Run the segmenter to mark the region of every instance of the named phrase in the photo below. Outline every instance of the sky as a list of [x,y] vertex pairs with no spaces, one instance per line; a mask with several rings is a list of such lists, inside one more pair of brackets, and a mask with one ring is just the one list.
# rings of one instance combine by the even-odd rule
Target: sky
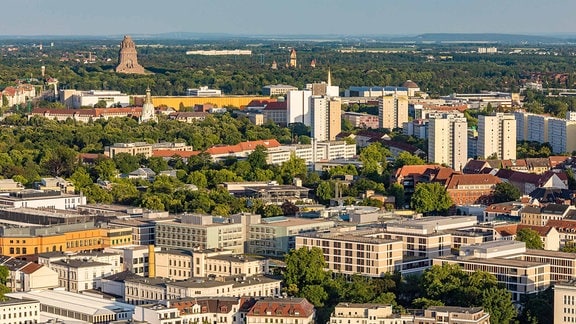
[[245,35],[318,35],[325,34],[348,35],[414,35],[426,33],[499,33],[544,35],[561,33],[576,34],[576,1],[569,0],[387,0],[178,0],[13,0],[2,4],[0,20],[0,35],[98,35],[153,34],[172,32],[223,33]]

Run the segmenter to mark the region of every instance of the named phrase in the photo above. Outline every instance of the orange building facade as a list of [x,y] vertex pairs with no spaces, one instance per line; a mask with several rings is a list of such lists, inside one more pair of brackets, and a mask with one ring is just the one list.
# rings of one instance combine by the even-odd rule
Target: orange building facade
[[[132,244],[132,229],[120,227],[108,228],[98,228],[90,225],[86,228],[76,229],[72,228],[66,229],[72,225],[61,225],[52,227],[17,229],[12,231],[9,228],[0,239],[0,255],[16,257],[48,252],[76,252],[100,250],[109,247],[128,245]],[[28,233],[24,233],[27,229]]]

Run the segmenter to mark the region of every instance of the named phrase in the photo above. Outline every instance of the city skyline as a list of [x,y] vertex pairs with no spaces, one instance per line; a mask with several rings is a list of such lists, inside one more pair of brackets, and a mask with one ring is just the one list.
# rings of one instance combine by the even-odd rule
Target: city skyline
[[576,2],[565,0],[546,2],[531,0],[511,0],[507,1],[487,0],[480,2],[444,0],[402,2],[368,0],[358,3],[340,0],[293,0],[289,4],[257,0],[234,1],[216,0],[204,0],[192,1],[170,0],[159,5],[151,0],[133,1],[114,1],[108,0],[81,3],[69,0],[54,2],[39,0],[11,1],[3,6],[4,10],[14,14],[6,15],[0,21],[0,35],[38,36],[43,35],[81,35],[92,36],[126,34],[151,34],[177,32],[218,33],[237,35],[412,35],[428,33],[494,33],[539,35],[562,34],[576,34],[576,22],[570,15],[576,8]]

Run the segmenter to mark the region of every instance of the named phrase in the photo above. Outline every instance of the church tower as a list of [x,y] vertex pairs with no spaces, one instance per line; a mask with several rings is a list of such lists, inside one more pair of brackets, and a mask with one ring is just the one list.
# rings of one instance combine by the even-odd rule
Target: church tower
[[136,45],[130,36],[126,35],[121,43],[120,47],[119,56],[119,63],[116,68],[116,72],[120,73],[135,74],[144,74],[145,72],[143,67],[137,63],[137,58]]
[[151,91],[149,87],[148,87],[146,91],[146,96],[145,101],[142,108],[142,114],[141,112],[140,122],[144,122],[152,120],[153,121],[157,121],[157,117],[155,115],[155,109],[153,103],[152,104]]
[[289,67],[291,67],[295,68],[297,65],[297,55],[295,49],[293,48],[290,53],[290,58]]

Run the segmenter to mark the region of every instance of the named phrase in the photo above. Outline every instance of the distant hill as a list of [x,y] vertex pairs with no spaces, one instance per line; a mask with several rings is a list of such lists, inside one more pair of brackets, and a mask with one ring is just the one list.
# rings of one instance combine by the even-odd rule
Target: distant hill
[[454,43],[504,43],[509,44],[532,43],[565,43],[567,39],[562,39],[557,37],[532,35],[506,34],[490,33],[428,33],[415,36],[400,37],[395,39],[397,40],[419,42]]

